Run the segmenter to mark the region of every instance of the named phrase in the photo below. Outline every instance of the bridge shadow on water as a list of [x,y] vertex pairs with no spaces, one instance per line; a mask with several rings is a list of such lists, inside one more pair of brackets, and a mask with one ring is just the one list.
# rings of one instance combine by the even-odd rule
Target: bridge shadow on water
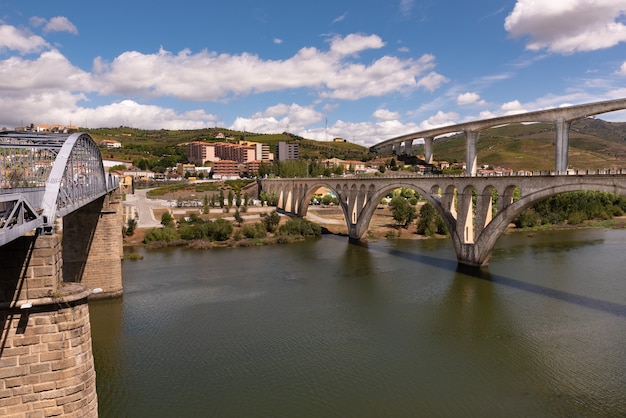
[[[412,253],[396,249],[392,249],[386,253],[393,256],[432,266],[437,268],[454,272],[477,279],[482,280],[520,290],[530,293],[550,298],[616,316],[626,318],[626,305],[597,299],[522,281],[501,275],[493,274],[489,271],[487,267],[481,268],[467,266],[460,264],[455,260],[439,258],[419,253]],[[384,251],[381,249],[363,242],[353,242],[354,245],[360,245],[370,250]]]

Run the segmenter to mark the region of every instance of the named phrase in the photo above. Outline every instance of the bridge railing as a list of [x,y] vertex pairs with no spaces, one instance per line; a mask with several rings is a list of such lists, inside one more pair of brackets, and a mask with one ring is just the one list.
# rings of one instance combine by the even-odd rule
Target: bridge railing
[[[338,175],[331,177],[304,177],[296,179],[309,180],[335,180],[343,178],[360,179],[383,178],[394,178],[399,179],[404,178],[408,179],[421,178],[465,178],[488,177],[544,177],[565,176],[626,175],[626,168],[612,168],[608,169],[571,169],[564,172],[550,171],[528,171],[522,170],[514,172],[479,172],[473,176],[468,175],[464,173],[449,174],[439,173],[422,173],[396,172],[383,175],[369,174],[352,174]],[[286,180],[283,178],[275,178],[275,180]],[[272,178],[266,178],[265,180],[272,180]]]

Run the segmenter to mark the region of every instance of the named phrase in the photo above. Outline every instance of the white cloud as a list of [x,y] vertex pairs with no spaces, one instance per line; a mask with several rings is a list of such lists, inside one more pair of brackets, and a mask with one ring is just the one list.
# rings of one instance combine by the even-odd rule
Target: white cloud
[[216,117],[201,110],[195,110],[179,113],[172,109],[149,105],[143,105],[130,100],[123,101],[89,109],[85,108],[78,108],[72,115],[72,119],[76,121],[78,125],[82,125],[83,121],[89,126],[105,126],[112,127],[121,126],[140,127],[144,129],[200,129],[215,126]]
[[626,76],[626,62],[624,62],[621,66],[619,70],[615,73],[618,75],[622,76]]
[[78,31],[75,25],[70,22],[70,20],[65,17],[61,16],[51,18],[44,27],[44,32],[67,32],[73,34],[78,34]]
[[622,0],[584,0],[552,1],[518,0],[512,12],[506,17],[504,27],[512,36],[517,37],[527,35],[531,38],[526,45],[527,49],[535,51],[543,49],[553,52],[564,54],[583,51],[589,51],[611,47],[626,41],[626,27],[620,19],[626,14],[626,2]]
[[[266,60],[254,54],[244,53],[236,55],[220,54],[205,50],[195,53],[185,49],[176,54],[161,49],[153,54],[131,51],[124,52],[109,62],[99,57],[94,58],[91,72],[74,66],[61,52],[55,49],[41,37],[8,25],[0,25],[0,50],[18,51],[5,59],[0,59],[0,96],[4,99],[0,105],[1,125],[14,127],[26,123],[71,123],[93,127],[126,125],[150,129],[190,129],[214,126],[218,118],[201,110],[180,113],[170,108],[145,104],[123,98],[171,98],[184,101],[227,101],[246,95],[308,88],[314,97],[313,103],[328,112],[339,105],[336,100],[355,100],[371,96],[378,97],[391,93],[404,93],[420,88],[431,91],[448,80],[434,71],[436,58],[428,53],[417,59],[404,59],[384,55],[368,63],[358,62],[358,54],[363,51],[380,49],[386,44],[376,35],[355,34],[331,38],[327,52],[306,46],[284,60]],[[324,120],[324,116],[312,106],[278,104],[249,117],[236,119],[231,126],[257,132],[282,132],[289,127],[291,132],[303,132]],[[365,137],[383,139],[410,129],[389,119],[395,114],[378,111],[375,116],[383,121],[371,126],[357,124]],[[68,20],[33,18],[30,25],[42,28],[54,21],[50,28],[72,32],[72,26]],[[117,100],[111,104],[89,108],[84,104],[96,98],[101,101]],[[19,55],[38,53],[31,59]],[[119,96],[115,100],[106,96]]]
[[327,129],[323,128],[310,128],[300,131],[298,135],[308,138],[321,141],[330,140],[335,137],[340,137],[357,144],[364,146],[371,146],[381,141],[419,130],[419,127],[413,123],[404,124],[396,120],[391,121],[371,122],[348,122],[339,120]]
[[452,112],[448,112],[438,111],[436,114],[430,117],[426,120],[420,124],[420,130],[425,130],[432,129],[444,126],[453,125],[458,123],[459,117],[458,113]]
[[157,54],[145,54],[135,51],[124,52],[108,64],[98,57],[94,62],[95,77],[99,82],[101,94],[138,94],[148,96],[170,96],[185,100],[201,100],[216,101],[249,94],[301,88],[312,88],[319,92],[320,97],[353,100],[370,96],[379,96],[396,91],[404,91],[421,87],[429,91],[436,89],[448,79],[433,72],[416,82],[416,77],[435,67],[433,55],[425,55],[418,60],[384,56],[367,65],[348,60],[347,56],[368,49],[380,48],[384,44],[378,36],[349,35],[344,38],[334,37],[329,52],[320,51],[315,48],[303,48],[290,58],[276,61],[264,60],[256,55],[245,53],[239,55],[219,54],[205,50],[195,54],[186,49],[175,55],[162,49]]
[[332,21],[331,23],[333,24],[341,22],[345,19],[348,13],[347,12],[339,16]]
[[518,100],[514,100],[503,104],[501,108],[505,115],[510,115],[527,112],[527,111]]
[[375,35],[366,36],[359,34],[350,34],[345,37],[335,36],[330,41],[331,46],[329,51],[342,55],[348,55],[355,54],[362,51],[370,49],[377,49],[382,48],[385,44],[379,36]]
[[290,105],[281,103],[270,107],[264,111],[255,113],[250,118],[238,117],[229,128],[235,130],[246,130],[252,132],[264,133],[289,131],[290,132],[297,132],[303,130],[307,126],[314,124],[322,120],[323,115],[311,107],[305,107],[294,103]]
[[49,44],[41,37],[16,28],[16,27],[8,25],[0,25],[0,52],[4,50],[11,50],[19,52],[21,54],[36,53],[49,48]]
[[481,105],[485,104],[485,101],[480,99],[480,95],[476,93],[472,92],[467,92],[459,95],[456,100],[458,105],[478,104]]
[[431,72],[417,82],[417,87],[422,87],[428,91],[431,92],[439,88],[443,84],[449,81],[449,79],[442,75],[435,72]]
[[400,113],[391,111],[387,109],[377,109],[372,115],[374,118],[382,120],[396,120],[400,118]]
[[52,91],[61,89],[71,91],[92,91],[93,87],[90,74],[89,74],[74,66],[60,53],[56,49],[42,53],[36,60],[27,60],[17,57],[12,57],[0,62],[0,92],[5,93],[12,91]]
[[275,38],[273,41],[275,45],[276,44],[279,45],[283,43],[283,40],[279,38]]

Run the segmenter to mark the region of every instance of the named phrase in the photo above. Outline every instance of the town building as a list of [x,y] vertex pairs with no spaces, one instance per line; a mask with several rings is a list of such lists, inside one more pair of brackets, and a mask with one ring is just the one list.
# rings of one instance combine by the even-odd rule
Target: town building
[[235,161],[231,160],[220,160],[215,162],[213,168],[213,179],[231,179],[240,177],[239,172],[239,163]]
[[295,160],[299,159],[299,144],[294,144],[288,143],[281,141],[276,145],[276,149],[275,158],[278,161]]
[[114,140],[104,139],[99,142],[100,147],[101,146],[103,146],[107,148],[122,148],[122,146],[121,142]]

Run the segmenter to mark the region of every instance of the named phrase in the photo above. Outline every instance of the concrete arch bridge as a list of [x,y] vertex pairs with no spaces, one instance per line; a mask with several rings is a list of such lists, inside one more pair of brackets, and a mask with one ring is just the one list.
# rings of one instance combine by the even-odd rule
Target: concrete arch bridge
[[[350,240],[360,240],[366,232],[377,207],[383,198],[392,190],[398,188],[410,188],[417,192],[435,208],[446,224],[454,246],[459,264],[478,267],[487,265],[497,240],[507,227],[519,214],[539,201],[564,192],[590,190],[626,195],[626,169],[572,172],[568,175],[556,175],[552,173],[535,173],[531,176],[458,176],[364,177],[281,179],[259,179],[259,189],[277,198],[277,208],[286,213],[304,217],[313,196],[320,187],[328,189],[337,196],[344,216]],[[520,199],[513,199],[519,189]]]
[[530,123],[551,123],[555,125],[556,135],[555,141],[554,170],[557,174],[567,173],[568,167],[569,133],[572,121],[585,118],[600,114],[626,109],[626,98],[613,100],[562,107],[479,120],[452,125],[411,133],[383,141],[371,147],[370,151],[381,154],[403,154],[412,155],[414,141],[423,142],[426,162],[431,164],[433,160],[433,145],[438,137],[444,136],[460,132],[464,132],[466,147],[466,174],[471,175],[477,175],[477,143],[480,133],[490,128],[509,124]]

